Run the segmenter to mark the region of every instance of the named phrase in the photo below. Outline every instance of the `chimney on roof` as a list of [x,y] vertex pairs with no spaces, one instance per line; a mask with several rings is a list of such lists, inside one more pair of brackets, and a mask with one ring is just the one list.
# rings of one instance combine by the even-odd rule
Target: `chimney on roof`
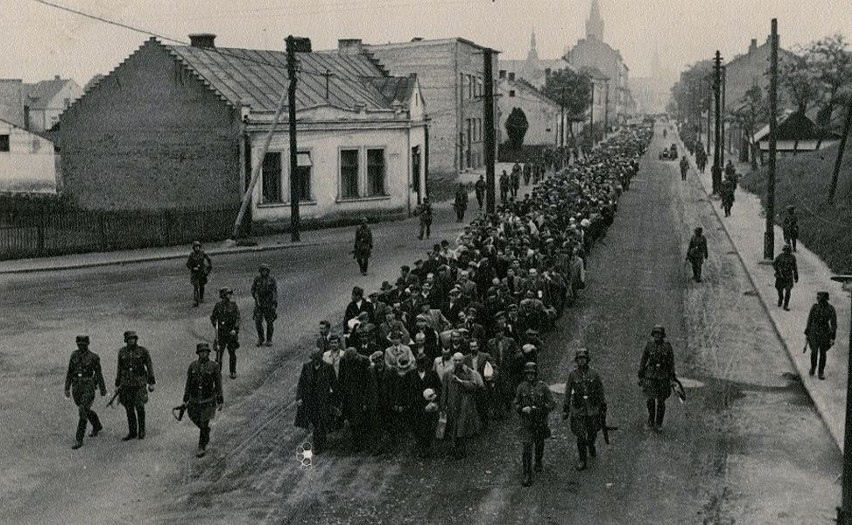
[[515,73],[513,72],[509,72],[508,75],[508,80],[510,81],[514,81],[515,79]]
[[56,76],[55,74],[54,80],[58,80],[62,79],[59,77],[61,76],[57,74]]
[[217,35],[209,33],[198,33],[194,34],[189,34],[190,42],[190,46],[198,48],[215,48],[214,41]]
[[507,71],[503,69],[501,69],[500,71],[499,69],[498,78],[501,79],[505,79]]
[[412,38],[411,42],[419,42],[423,41],[423,38],[421,37],[415,37],[413,38]]
[[363,44],[361,39],[338,39],[338,52],[343,55],[358,55],[362,53],[363,49]]

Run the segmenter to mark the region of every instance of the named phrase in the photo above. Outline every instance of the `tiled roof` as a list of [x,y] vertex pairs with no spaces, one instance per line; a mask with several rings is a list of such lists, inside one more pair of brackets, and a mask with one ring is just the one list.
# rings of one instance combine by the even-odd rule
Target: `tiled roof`
[[30,106],[35,109],[44,108],[61,90],[69,81],[68,79],[56,79],[50,80],[40,81],[34,84],[24,84],[25,94],[30,100]]
[[[275,111],[280,97],[287,91],[289,82],[286,67],[286,52],[277,51],[164,45],[179,61],[192,70],[215,91],[233,105],[247,104],[255,111]],[[382,73],[366,55],[323,53],[297,53],[300,71],[296,99],[298,107],[305,108],[328,104],[349,109],[362,105],[369,109],[390,109],[390,102],[376,85],[377,80],[385,80],[388,85],[400,84],[407,79],[382,78]],[[326,97],[326,71],[332,74],[328,79],[328,93]]]

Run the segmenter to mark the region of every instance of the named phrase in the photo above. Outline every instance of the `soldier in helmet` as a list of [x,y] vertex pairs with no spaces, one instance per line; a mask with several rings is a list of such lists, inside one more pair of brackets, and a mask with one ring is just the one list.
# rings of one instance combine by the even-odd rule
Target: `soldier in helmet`
[[189,365],[182,404],[187,408],[189,418],[200,430],[198,446],[196,457],[202,458],[206,453],[206,449],[210,436],[210,429],[209,422],[214,418],[217,407],[220,411],[224,402],[221,381],[221,371],[218,364],[209,360],[210,346],[206,343],[197,344],[196,352],[198,359]]
[[[536,472],[541,472],[544,447],[544,440],[550,436],[550,430],[548,426],[548,415],[555,405],[550,392],[546,384],[538,380],[537,363],[529,362],[524,365],[523,372],[524,380],[517,388],[513,404],[520,417],[520,431],[519,435],[523,448],[522,456],[524,475],[522,485],[526,487],[531,484],[533,468]],[[533,466],[533,447],[535,451],[535,465]]]
[[777,305],[785,310],[789,311],[789,304],[792,287],[799,280],[796,257],[792,253],[792,248],[789,244],[785,244],[782,253],[777,256],[773,262],[773,266],[775,273],[775,285],[778,295],[778,300]]
[[658,431],[661,431],[666,407],[665,402],[671,393],[671,381],[676,378],[673,351],[671,344],[665,340],[666,336],[664,326],[656,325],[651,332],[653,339],[646,344],[642,356],[638,373],[640,384],[646,397],[646,402],[648,413],[648,427]]
[[[265,345],[271,347],[274,328],[274,322],[277,317],[276,309],[278,296],[277,289],[277,283],[275,279],[270,273],[270,267],[267,263],[259,265],[259,275],[255,277],[252,285],[251,292],[255,302],[255,306],[253,316],[255,322],[258,339],[257,346]],[[264,337],[264,320],[266,324],[265,340]]]
[[697,282],[701,282],[702,272],[702,266],[704,262],[708,257],[707,239],[703,236],[703,228],[697,227],[694,231],[694,236],[690,239],[686,259],[691,263],[693,274],[693,279]]
[[200,241],[194,241],[192,247],[192,251],[187,260],[186,265],[190,272],[191,282],[194,292],[194,306],[197,307],[199,303],[204,301],[204,288],[207,282],[208,276],[212,268],[212,263],[209,256],[202,250]]
[[101,396],[105,396],[107,393],[101,367],[99,356],[89,350],[90,338],[86,335],[81,335],[76,337],[77,350],[72,353],[67,370],[64,392],[66,398],[70,398],[73,389],[73,399],[78,408],[79,417],[76,435],[76,441],[72,448],[76,450],[82,446],[86,428],[88,422],[92,423],[92,431],[90,436],[95,437],[103,429],[98,416],[91,408],[94,401],[96,388],[100,389]]
[[809,375],[813,376],[818,367],[818,377],[822,380],[826,379],[824,373],[827,357],[827,351],[834,345],[836,336],[837,326],[836,310],[829,302],[829,293],[821,290],[817,295],[817,302],[811,308],[809,314],[805,331],[807,342],[811,350],[810,359],[811,363]]
[[563,419],[570,419],[570,429],[577,439],[578,457],[577,470],[585,470],[587,466],[587,456],[596,457],[596,449],[595,444],[597,433],[601,428],[607,408],[603,385],[598,373],[589,367],[589,353],[587,349],[581,348],[575,351],[575,358],[576,368],[569,373],[565,387],[565,399],[563,409]]
[[373,248],[373,242],[372,233],[368,225],[368,217],[362,217],[359,228],[356,230],[353,251],[351,252],[358,263],[361,275],[367,275],[369,259]]
[[236,379],[236,350],[240,347],[238,338],[240,326],[240,313],[237,304],[231,300],[233,293],[232,289],[226,287],[219,290],[220,300],[214,307],[210,319],[217,332],[216,362],[221,366],[222,356],[227,348],[229,355],[229,370],[231,379]]
[[784,242],[791,245],[793,252],[796,252],[797,244],[797,239],[799,231],[798,224],[798,219],[796,215],[796,207],[791,205],[787,207],[787,213],[783,219],[782,227]]
[[126,441],[135,438],[144,439],[146,430],[145,425],[145,405],[148,400],[148,392],[154,392],[155,379],[150,355],[147,349],[138,345],[138,334],[134,331],[125,331],[124,336],[125,346],[119,350],[115,387],[120,390],[119,397],[120,403],[125,407],[128,424],[128,434],[121,440]]

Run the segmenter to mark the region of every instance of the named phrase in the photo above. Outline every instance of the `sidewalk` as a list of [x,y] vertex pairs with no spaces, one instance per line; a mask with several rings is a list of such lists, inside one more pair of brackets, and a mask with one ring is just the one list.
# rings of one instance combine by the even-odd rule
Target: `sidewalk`
[[[777,307],[777,295],[774,285],[774,272],[772,266],[763,262],[763,241],[765,226],[765,213],[759,197],[739,187],[731,217],[725,218],[718,199],[709,201],[732,242],[770,318],[818,412],[842,452],[845,426],[847,365],[849,351],[850,307],[849,292],[843,290],[842,285],[830,280],[833,272],[813,253],[798,241],[796,257],[800,279],[793,289],[789,312]],[[804,330],[811,305],[815,302],[817,291],[829,291],[831,304],[836,308],[838,327],[835,345],[828,352],[825,381],[808,375],[810,364],[809,353],[801,353],[805,343]],[[709,196],[713,190],[709,165],[704,174],[698,173],[693,159],[690,155],[691,166]],[[781,228],[775,225],[775,256],[779,254],[784,243]],[[743,173],[750,171],[748,164],[736,163],[738,172]],[[688,155],[681,142],[681,151]]]

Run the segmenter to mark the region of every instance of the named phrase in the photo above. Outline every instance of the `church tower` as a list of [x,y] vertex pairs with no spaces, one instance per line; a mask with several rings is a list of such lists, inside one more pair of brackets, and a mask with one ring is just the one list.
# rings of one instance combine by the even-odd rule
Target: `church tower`
[[592,0],[590,16],[586,23],[586,35],[587,39],[594,39],[603,42],[604,22],[601,16],[598,0]]
[[539,57],[538,57],[537,53],[536,44],[536,39],[534,29],[531,34],[530,48],[528,53],[527,60],[530,61],[537,61]]

